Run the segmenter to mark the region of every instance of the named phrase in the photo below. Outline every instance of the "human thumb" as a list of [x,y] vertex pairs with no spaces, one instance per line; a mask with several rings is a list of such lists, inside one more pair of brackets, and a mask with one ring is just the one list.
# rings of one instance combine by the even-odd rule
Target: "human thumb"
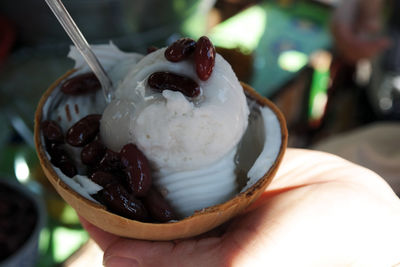
[[155,242],[127,239],[123,239],[111,245],[104,253],[103,264],[107,267],[144,266],[155,266],[159,267],[170,266],[222,266],[224,257],[220,245],[220,238],[207,238],[199,240],[192,239],[175,242]]

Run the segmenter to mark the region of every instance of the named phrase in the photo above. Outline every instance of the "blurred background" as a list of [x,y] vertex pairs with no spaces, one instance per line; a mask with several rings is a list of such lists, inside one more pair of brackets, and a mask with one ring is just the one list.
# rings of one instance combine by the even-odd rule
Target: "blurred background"
[[[145,53],[149,46],[166,46],[183,35],[196,39],[203,35],[209,36],[220,54],[231,63],[240,80],[248,83],[279,106],[286,117],[289,131],[289,146],[329,151],[369,168],[383,176],[399,195],[400,187],[400,24],[392,10],[400,10],[399,1],[393,0],[381,11],[382,28],[360,41],[341,39],[340,22],[350,22],[340,14],[341,0],[269,0],[63,0],[64,4],[88,40],[92,44],[113,42],[123,50]],[[32,239],[34,249],[29,258],[14,253],[14,258],[25,257],[34,266],[101,266],[102,254],[81,227],[75,212],[55,193],[41,170],[33,144],[33,121],[35,109],[41,95],[51,83],[74,65],[66,56],[72,43],[44,1],[32,0],[1,0],[0,5],[0,171],[0,187],[8,188],[4,181],[11,182],[14,189],[0,190],[1,194],[15,190],[35,201],[37,224],[28,240]],[[377,40],[383,36],[390,41],[370,53],[356,55],[363,49],[363,41]],[[0,250],[8,246],[8,237],[0,232]],[[11,212],[5,208],[5,198],[0,198],[0,216]],[[3,262],[15,266],[15,262],[4,260],[7,255],[3,255]],[[360,13],[354,11],[353,18],[359,18]],[[361,31],[349,31],[357,35]]]

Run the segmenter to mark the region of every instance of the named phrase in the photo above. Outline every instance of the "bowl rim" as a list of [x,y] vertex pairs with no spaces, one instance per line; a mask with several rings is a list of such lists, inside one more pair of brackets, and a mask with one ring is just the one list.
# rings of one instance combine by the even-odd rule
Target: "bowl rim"
[[[262,192],[261,188],[266,188],[270,183],[278,170],[287,146],[288,133],[285,119],[282,113],[271,101],[257,93],[254,89],[245,83],[241,82],[245,95],[253,100],[261,106],[266,106],[271,109],[276,116],[281,127],[281,143],[278,154],[275,161],[266,173],[261,177],[250,187],[246,190],[237,194],[232,198],[226,202],[202,209],[201,211],[197,211],[192,215],[180,220],[164,223],[157,223],[141,222],[123,217],[106,210],[103,205],[91,201],[69,187],[65,182],[60,179],[46,155],[40,133],[40,123],[43,117],[43,108],[48,98],[58,86],[61,82],[74,73],[77,69],[73,69],[68,71],[54,82],[46,91],[41,98],[35,113],[34,140],[37,153],[42,167],[47,177],[57,191],[68,204],[72,206],[80,215],[93,224],[97,226],[113,222],[113,218],[120,223],[123,229],[127,225],[136,226],[150,227],[152,230],[145,233],[127,233],[114,228],[118,225],[111,226],[107,229],[100,227],[104,230],[121,236],[133,238],[152,240],[170,240],[174,239],[185,238],[203,233],[203,230],[189,229],[192,220],[208,224],[207,231],[217,226],[215,220],[222,220],[218,217],[229,217],[223,221],[230,219],[237,214],[241,212],[259,197]],[[107,222],[99,222],[91,215],[84,212],[80,213],[78,212],[86,210],[92,208],[97,208],[98,215],[102,217],[108,218]],[[175,226],[184,229],[182,233],[166,233],[161,236],[157,236],[154,232],[158,232],[162,229],[166,232],[172,232]],[[245,203],[238,203],[240,198],[246,198]],[[227,215],[221,214],[220,209],[226,211]],[[208,218],[212,221],[207,222]]]

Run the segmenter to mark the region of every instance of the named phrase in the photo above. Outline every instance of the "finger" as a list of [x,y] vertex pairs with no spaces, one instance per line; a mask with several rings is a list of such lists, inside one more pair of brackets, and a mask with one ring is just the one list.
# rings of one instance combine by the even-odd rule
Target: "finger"
[[248,209],[253,210],[261,205],[270,198],[283,193],[314,184],[319,184],[337,180],[348,182],[350,181],[357,184],[365,189],[391,199],[395,196],[387,183],[379,176],[371,171],[332,154],[320,151],[288,148],[283,159],[280,167],[276,175],[261,197]]
[[78,215],[80,221],[84,229],[88,232],[90,236],[99,246],[103,251],[107,249],[110,245],[120,239],[119,237],[107,232],[106,232],[95,226],[82,217],[82,216]]
[[323,181],[327,178],[320,173],[328,173],[332,170],[347,164],[343,162],[344,160],[329,153],[311,150],[288,148],[285,153],[281,165],[271,183],[267,189],[268,193],[273,194],[277,190],[286,190],[295,187]]
[[224,262],[221,247],[221,238],[205,238],[200,240],[191,239],[182,241],[177,243],[171,242],[154,242],[137,240],[121,239],[114,243],[106,250],[104,256],[103,263],[106,267],[143,266],[155,266],[159,267],[170,266],[221,266]]
[[290,186],[282,188],[272,190],[268,190],[262,193],[260,197],[255,201],[247,208],[245,210],[243,213],[244,214],[251,212],[265,205],[265,203],[269,201],[271,198],[280,194],[306,186],[308,185],[306,184],[301,184],[303,185]]

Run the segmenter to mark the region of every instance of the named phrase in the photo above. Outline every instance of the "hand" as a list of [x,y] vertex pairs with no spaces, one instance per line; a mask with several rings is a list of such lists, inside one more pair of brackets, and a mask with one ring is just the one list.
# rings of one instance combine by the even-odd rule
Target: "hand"
[[349,63],[355,63],[361,59],[368,59],[374,57],[385,49],[388,48],[391,42],[387,37],[380,36],[382,29],[382,8],[384,1],[382,0],[347,0],[342,2],[336,10],[333,17],[331,25],[335,43],[339,53]]
[[400,200],[382,178],[373,172],[327,153],[296,149],[288,149],[278,173],[266,191],[247,211],[222,227],[209,233],[196,238],[167,242],[154,242],[135,240],[118,237],[103,231],[82,219],[82,224],[104,252],[104,263],[106,267],[120,266],[208,266],[389,266],[400,263],[399,245],[400,237]]

